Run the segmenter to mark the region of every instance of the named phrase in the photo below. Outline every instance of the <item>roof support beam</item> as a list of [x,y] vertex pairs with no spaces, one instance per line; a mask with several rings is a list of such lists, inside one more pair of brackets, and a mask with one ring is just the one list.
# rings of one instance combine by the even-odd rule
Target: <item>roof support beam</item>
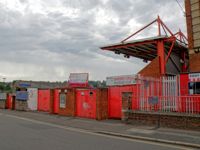
[[171,45],[170,49],[167,55],[165,62],[165,65],[167,63],[168,59],[170,56],[175,43],[175,41],[173,41]]
[[150,23],[142,28],[142,29],[139,30],[133,34],[129,36],[120,42],[122,43],[129,39],[143,30],[156,22],[157,22],[157,19],[156,19]]
[[161,75],[165,75],[166,71],[165,58],[164,45],[164,41],[162,40],[158,40],[157,43],[157,47],[158,55],[160,59],[160,71]]

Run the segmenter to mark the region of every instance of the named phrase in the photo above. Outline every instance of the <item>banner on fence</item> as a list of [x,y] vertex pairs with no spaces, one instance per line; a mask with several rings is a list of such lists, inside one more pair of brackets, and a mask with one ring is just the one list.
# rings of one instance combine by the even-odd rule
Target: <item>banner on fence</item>
[[200,73],[193,73],[189,74],[189,81],[194,82],[200,82]]
[[19,100],[27,100],[28,98],[28,92],[26,91],[17,91],[16,94],[16,99]]
[[109,86],[124,85],[131,85],[136,84],[136,76],[134,75],[124,75],[122,76],[117,76],[107,77],[106,80],[106,85]]
[[69,80],[69,84],[83,84],[88,83],[89,74],[87,73],[70,73]]
[[156,96],[149,96],[148,101],[148,102],[150,105],[154,105],[158,104],[158,97]]

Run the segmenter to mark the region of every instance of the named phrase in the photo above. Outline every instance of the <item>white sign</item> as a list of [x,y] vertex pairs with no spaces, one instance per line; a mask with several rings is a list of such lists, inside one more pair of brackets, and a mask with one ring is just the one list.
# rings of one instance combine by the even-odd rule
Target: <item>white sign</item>
[[60,96],[60,108],[66,108],[66,94],[65,93],[61,93]]
[[136,84],[136,76],[134,75],[125,75],[123,76],[119,76],[107,77],[106,80],[106,85],[108,86],[123,85],[131,85]]
[[89,77],[88,73],[70,73],[69,79],[69,83],[72,84],[76,84],[79,83],[77,84],[87,83],[88,81],[88,75]]
[[27,102],[28,104],[28,108],[31,110],[37,110],[37,106],[38,102],[37,104],[38,98],[38,89],[36,88],[28,88],[27,90],[28,94],[28,98]]
[[189,80],[195,82],[199,81],[200,83],[200,73],[192,73],[190,74],[189,75]]

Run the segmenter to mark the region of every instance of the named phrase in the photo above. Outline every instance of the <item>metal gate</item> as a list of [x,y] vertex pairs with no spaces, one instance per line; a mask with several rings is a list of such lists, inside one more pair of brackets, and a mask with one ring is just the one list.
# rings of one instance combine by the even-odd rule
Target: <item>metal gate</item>
[[138,76],[137,81],[137,95],[139,110],[146,111],[154,110],[155,111],[178,111],[178,106],[179,86],[179,76],[171,76],[158,78],[154,78]]

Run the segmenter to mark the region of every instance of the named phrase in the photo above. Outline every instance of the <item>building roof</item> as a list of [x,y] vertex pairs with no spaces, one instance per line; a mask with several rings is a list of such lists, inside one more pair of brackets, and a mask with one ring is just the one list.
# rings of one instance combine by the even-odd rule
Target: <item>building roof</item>
[[[131,56],[139,58],[147,61],[151,61],[155,58],[157,57],[157,41],[162,40],[164,41],[164,45],[166,53],[168,52],[172,44],[172,41],[168,39],[170,38],[166,36],[157,36],[155,37],[147,38],[136,40],[122,42],[114,44],[108,45],[101,47],[102,50],[106,50],[115,52],[117,54],[124,54],[126,58],[127,57]],[[187,51],[187,47],[186,45],[181,43],[180,41],[176,40],[176,41],[173,48],[173,52],[179,54],[183,49],[183,51]]]

